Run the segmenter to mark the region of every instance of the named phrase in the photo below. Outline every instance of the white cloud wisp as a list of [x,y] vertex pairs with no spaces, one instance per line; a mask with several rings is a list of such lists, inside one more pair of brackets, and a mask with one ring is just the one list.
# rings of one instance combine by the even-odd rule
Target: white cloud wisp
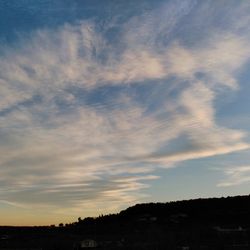
[[[145,197],[141,190],[149,186],[143,182],[158,179],[153,173],[157,167],[169,167],[174,163],[248,149],[250,145],[245,138],[248,132],[224,127],[217,123],[215,100],[226,91],[235,91],[240,87],[236,77],[249,59],[250,47],[247,34],[240,36],[235,32],[208,30],[209,39],[194,46],[185,45],[174,33],[174,28],[187,17],[194,5],[184,4],[181,12],[176,4],[171,4],[175,16],[169,17],[172,21],[154,31],[157,20],[165,15],[159,9],[152,11],[150,20],[141,25],[136,25],[136,19],[132,19],[122,27],[122,42],[118,44],[109,44],[105,33],[97,33],[97,24],[86,20],[77,25],[66,25],[56,30],[41,30],[18,42],[11,48],[6,48],[0,59],[0,187],[1,198],[6,204],[37,208],[45,206],[59,213],[78,214],[83,208],[88,216],[101,206],[115,210],[124,204],[129,205]],[[140,34],[150,33],[150,40],[146,36],[135,36],[140,30]],[[231,173],[237,177],[241,172]],[[150,93],[145,99],[144,93]],[[65,209],[59,208],[63,205]]]

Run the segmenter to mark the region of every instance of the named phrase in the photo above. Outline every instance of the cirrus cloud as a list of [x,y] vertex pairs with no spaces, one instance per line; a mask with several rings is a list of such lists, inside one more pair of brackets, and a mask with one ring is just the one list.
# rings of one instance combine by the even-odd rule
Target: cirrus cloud
[[[250,145],[246,138],[247,131],[231,129],[217,123],[215,100],[226,91],[236,91],[240,86],[237,77],[243,66],[249,61],[249,33],[239,35],[236,28],[222,31],[215,27],[207,32],[206,38],[191,46],[185,43],[175,33],[175,28],[186,19],[196,6],[194,1],[183,1],[181,9],[177,3],[170,2],[161,9],[155,9],[145,15],[129,19],[120,29],[121,42],[109,43],[109,38],[105,32],[115,27],[110,24],[99,33],[98,24],[93,21],[82,21],[78,24],[72,25],[67,24],[55,30],[40,30],[17,42],[12,48],[5,47],[0,59],[0,167],[0,180],[2,199],[6,204],[10,204],[37,208],[46,206],[59,213],[77,213],[83,208],[87,209],[85,214],[91,214],[92,207],[104,206],[117,209],[124,204],[128,205],[140,200],[143,196],[142,190],[148,186],[145,182],[159,178],[152,173],[159,167],[167,167],[182,161],[213,156],[248,149]],[[240,30],[245,27],[241,23]],[[60,208],[63,203],[65,208]]]

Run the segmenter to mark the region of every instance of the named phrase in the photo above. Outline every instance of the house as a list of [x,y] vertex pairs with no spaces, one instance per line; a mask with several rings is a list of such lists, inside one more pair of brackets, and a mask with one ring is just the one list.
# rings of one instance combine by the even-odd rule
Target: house
[[11,238],[9,235],[1,235],[0,238],[0,240],[7,240]]
[[218,226],[213,228],[218,232],[223,233],[229,233],[242,232],[246,232],[246,229],[244,229],[240,226],[237,228],[222,228]]
[[96,248],[98,245],[96,241],[92,239],[87,239],[83,240],[77,243],[75,249],[78,250],[83,249]]
[[142,221],[149,222],[153,222],[157,221],[157,217],[155,216],[153,216],[149,214],[145,214],[141,215],[138,219],[138,221],[144,222]]
[[247,229],[245,229],[239,226],[240,227],[234,228],[226,228],[216,227],[214,228],[217,234],[218,239],[224,246],[225,247],[230,247],[228,248],[229,250],[231,246],[232,249],[249,249],[246,247],[249,247],[248,243],[248,233]]

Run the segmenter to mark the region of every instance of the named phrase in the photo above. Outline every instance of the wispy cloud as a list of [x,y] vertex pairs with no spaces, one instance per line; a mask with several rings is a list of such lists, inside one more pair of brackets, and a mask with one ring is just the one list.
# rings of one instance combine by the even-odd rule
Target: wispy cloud
[[[249,32],[239,33],[239,29],[248,30],[244,23],[223,30],[213,27],[207,30],[203,38],[190,45],[176,33],[176,27],[189,19],[197,4],[192,1],[180,1],[180,5],[170,1],[159,9],[155,9],[138,17],[131,18],[119,28],[120,42],[109,42],[108,32],[116,27],[114,23],[104,26],[101,33],[95,21],[83,21],[75,25],[65,25],[55,30],[44,29],[33,33],[19,41],[10,48],[2,48],[0,64],[0,167],[0,180],[2,199],[9,204],[17,204],[38,207],[45,205],[53,207],[53,211],[78,213],[79,209],[108,206],[113,209],[125,203],[130,204],[139,200],[143,197],[142,189],[149,187],[144,183],[157,178],[153,173],[157,167],[170,167],[173,163],[229,153],[249,148],[249,143],[246,138],[247,132],[221,126],[217,121],[215,100],[226,91],[235,91],[240,87],[237,78],[240,71],[249,59]],[[64,209],[59,208],[64,203]]]
[[250,182],[250,166],[241,166],[237,167],[225,168],[224,173],[226,177],[226,179],[221,181],[222,182],[218,183],[218,187],[226,187],[235,186],[243,184],[248,183]]

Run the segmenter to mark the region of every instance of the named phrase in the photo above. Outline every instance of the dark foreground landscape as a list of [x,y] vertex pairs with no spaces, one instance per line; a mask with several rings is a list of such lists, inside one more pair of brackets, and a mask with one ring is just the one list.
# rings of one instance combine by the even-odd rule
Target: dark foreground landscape
[[0,249],[28,249],[32,250],[39,249],[52,249],[56,250],[63,249],[67,250],[90,249],[160,249],[173,249],[189,250],[194,249],[229,250],[233,249],[250,250],[250,196],[238,196],[236,197],[201,199],[164,203],[159,203],[139,204],[122,211],[118,214],[114,214],[84,219],[79,218],[77,222],[64,225],[62,222],[59,226],[37,227],[0,227]]

